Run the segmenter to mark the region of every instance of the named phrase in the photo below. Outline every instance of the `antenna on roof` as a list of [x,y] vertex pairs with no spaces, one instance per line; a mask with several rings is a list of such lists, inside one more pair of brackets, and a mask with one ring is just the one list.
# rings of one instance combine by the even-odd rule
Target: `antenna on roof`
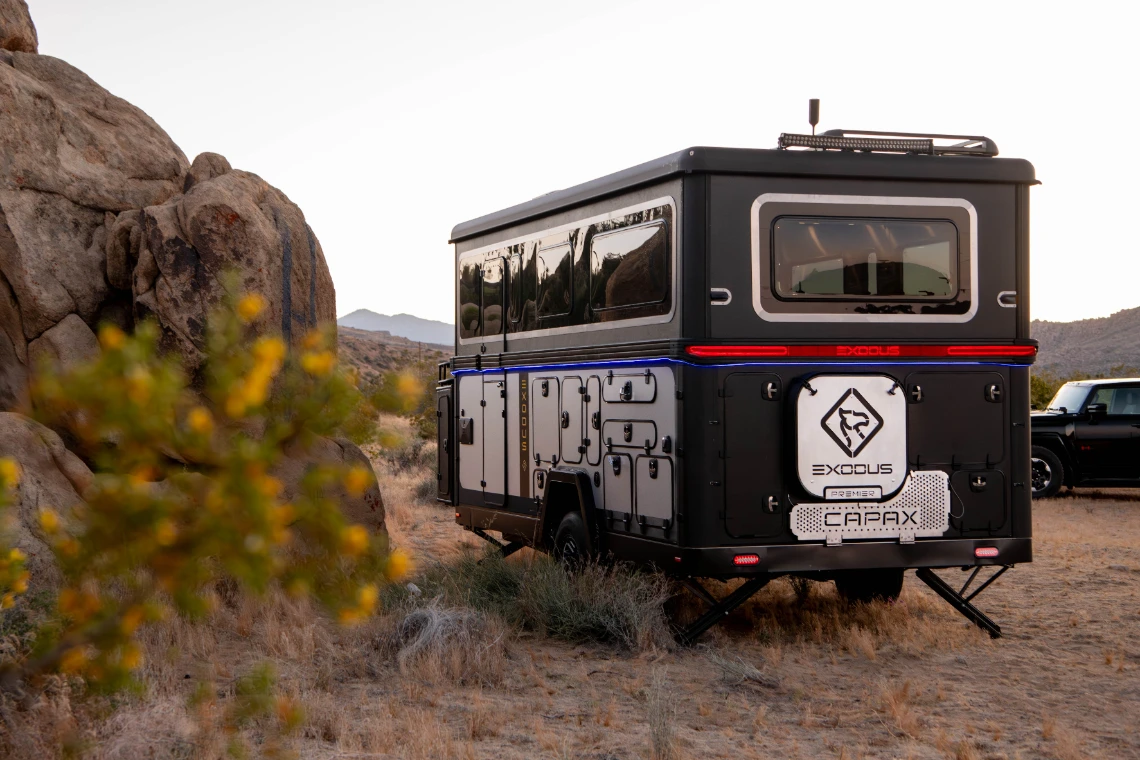
[[819,121],[819,115],[820,99],[809,99],[809,122],[812,128],[812,135],[815,136],[815,129]]

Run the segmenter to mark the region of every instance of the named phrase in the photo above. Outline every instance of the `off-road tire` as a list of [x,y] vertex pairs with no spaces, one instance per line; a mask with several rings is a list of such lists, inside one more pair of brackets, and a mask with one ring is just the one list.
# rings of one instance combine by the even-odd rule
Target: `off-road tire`
[[902,591],[904,573],[904,569],[873,569],[871,570],[852,570],[837,574],[834,580],[838,593],[849,602],[870,602],[875,600],[890,601],[898,599]]
[[1062,486],[1064,479],[1064,468],[1058,456],[1048,448],[1041,446],[1033,446],[1031,450],[1031,493],[1033,499],[1049,498],[1056,495]]
[[580,514],[572,511],[564,516],[555,533],[552,555],[565,566],[569,568],[577,567],[588,560],[588,537],[585,525]]

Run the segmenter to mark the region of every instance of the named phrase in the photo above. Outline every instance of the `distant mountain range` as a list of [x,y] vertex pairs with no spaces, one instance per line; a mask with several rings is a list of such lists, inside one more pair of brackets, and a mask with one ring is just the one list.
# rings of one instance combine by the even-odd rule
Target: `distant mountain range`
[[1117,312],[1108,317],[1066,322],[1054,322],[1035,320],[1031,323],[1031,336],[1040,342],[1040,349],[1035,368],[1051,372],[1062,377],[1077,372],[1084,372],[1094,376],[1106,374],[1110,369],[1121,366],[1140,368],[1140,307]]
[[371,331],[385,332],[417,342],[446,346],[454,345],[455,325],[438,321],[425,319],[408,314],[384,315],[365,309],[360,309],[338,319],[337,325]]

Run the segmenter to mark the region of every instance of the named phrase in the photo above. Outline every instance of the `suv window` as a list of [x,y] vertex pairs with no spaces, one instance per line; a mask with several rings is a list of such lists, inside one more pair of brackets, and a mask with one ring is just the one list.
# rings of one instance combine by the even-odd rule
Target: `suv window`
[[858,300],[904,297],[908,300],[947,300],[957,295],[958,239],[956,226],[948,221],[784,216],[773,223],[774,284],[777,297],[788,299],[840,299],[853,296]]
[[1047,409],[1064,410],[1071,412],[1083,411],[1082,403],[1089,393],[1089,387],[1085,385],[1080,385],[1069,383],[1061,387],[1049,403]]
[[1090,400],[1088,405],[1097,404],[1105,404],[1109,415],[1140,415],[1140,386],[1118,385],[1099,387]]

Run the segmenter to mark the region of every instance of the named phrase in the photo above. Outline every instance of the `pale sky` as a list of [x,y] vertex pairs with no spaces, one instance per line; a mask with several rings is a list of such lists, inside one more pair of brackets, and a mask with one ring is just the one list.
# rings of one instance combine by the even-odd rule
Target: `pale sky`
[[821,129],[836,128],[986,134],[998,143],[1002,156],[1030,159],[1043,183],[1032,190],[1032,311],[1034,318],[1071,321],[1140,306],[1140,247],[1134,234],[1140,163],[1136,142],[1137,3],[879,3],[578,0],[574,3],[323,0],[28,0],[40,36],[40,52],[63,58],[154,117],[188,155],[212,150],[276,185],[301,207],[321,242],[336,286],[338,316],[360,308],[453,321],[453,254],[447,238],[454,224],[690,146],[772,148],[780,131],[806,132],[807,98],[822,98]]

